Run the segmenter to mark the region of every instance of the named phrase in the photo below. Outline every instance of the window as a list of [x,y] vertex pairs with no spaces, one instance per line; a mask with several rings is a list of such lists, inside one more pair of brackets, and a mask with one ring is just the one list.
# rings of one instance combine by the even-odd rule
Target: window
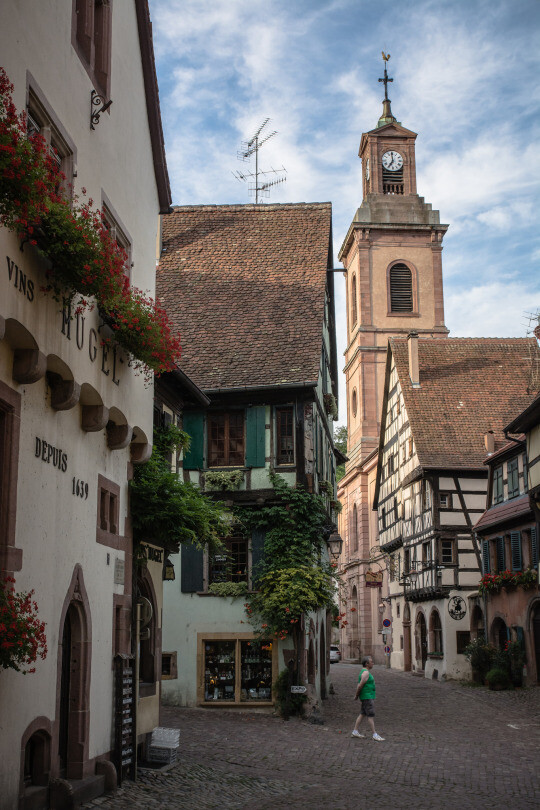
[[409,267],[399,262],[391,267],[389,273],[390,301],[390,312],[404,313],[413,311],[413,300],[412,273]]
[[95,86],[105,97],[109,97],[110,85],[111,36],[111,15],[112,11],[110,0],[75,0],[75,18],[72,30],[72,43],[78,54]]
[[17,510],[17,483],[18,473],[21,401],[21,395],[0,381],[0,569],[8,571],[19,571],[22,564],[22,551],[15,547],[15,526]]
[[202,684],[203,688],[202,701],[207,702],[229,702],[233,703],[254,702],[270,702],[272,698],[273,658],[273,644],[269,641],[259,641],[255,639],[239,639],[221,640],[203,639],[203,671]]
[[452,497],[451,493],[440,492],[439,497],[439,503],[441,509],[452,509]]
[[423,507],[425,511],[431,511],[431,485],[429,481],[425,480],[423,483]]
[[431,631],[431,643],[432,645],[431,652],[438,653],[443,653],[443,645],[442,628],[440,616],[438,610],[433,610],[430,617]]
[[104,228],[107,232],[112,242],[116,244],[125,254],[124,270],[124,274],[130,281],[132,264],[131,257],[131,241],[127,235],[125,230],[118,224],[118,218],[113,215],[108,205],[104,203],[102,214]]
[[208,467],[232,466],[244,466],[244,416],[243,411],[233,411],[229,413],[219,411],[208,415]]
[[453,540],[449,539],[441,539],[441,563],[444,565],[452,565],[454,562],[454,544]]
[[409,573],[411,569],[410,553],[410,549],[405,549],[404,552],[404,567],[403,569],[404,573]]
[[471,640],[471,635],[470,631],[456,631],[456,650],[457,654],[462,655],[465,653],[465,649]]
[[503,465],[498,465],[500,466],[495,467],[493,473],[493,503],[496,504],[502,502],[504,498],[503,483]]
[[518,496],[519,494],[518,458],[514,458],[509,461],[507,465],[508,489],[508,498],[510,499]]
[[427,568],[432,560],[432,556],[431,541],[422,543],[422,561]]
[[352,395],[352,412],[354,417],[356,417],[357,411],[357,393],[356,389],[354,389]]
[[358,505],[354,504],[352,513],[351,534],[351,552],[356,552],[358,549],[358,534],[357,511],[357,506]]
[[276,409],[276,463],[279,465],[294,464],[294,429],[293,406],[288,407],[281,407]]
[[505,544],[504,537],[496,537],[496,564],[497,572],[505,571]]
[[110,535],[119,535],[119,505],[120,487],[115,483],[99,475],[98,478],[98,519],[97,523],[98,533],[98,541],[100,538],[100,532]]
[[357,321],[357,291],[356,276],[353,276],[352,280],[351,291],[352,304],[351,311],[351,318],[353,328]]
[[214,555],[210,560],[209,569],[209,584],[224,582],[248,582],[248,542],[245,538],[237,537],[228,539],[225,543],[226,550],[222,553]]
[[67,133],[61,133],[60,124],[53,120],[53,114],[45,103],[41,101],[33,90],[29,88],[27,114],[27,129],[28,137],[39,135],[43,138],[48,151],[60,172],[62,172],[66,179],[61,185],[62,189],[67,196],[71,196],[71,182],[73,175],[74,148],[68,141]]
[[177,652],[162,652],[162,663],[161,676],[162,680],[170,680],[178,678],[177,661]]

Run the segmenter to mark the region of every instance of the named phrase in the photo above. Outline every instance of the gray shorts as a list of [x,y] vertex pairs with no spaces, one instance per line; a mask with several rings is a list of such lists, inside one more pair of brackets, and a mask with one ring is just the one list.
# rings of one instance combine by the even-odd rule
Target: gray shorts
[[361,714],[367,717],[375,717],[374,704],[374,699],[362,699],[361,702]]

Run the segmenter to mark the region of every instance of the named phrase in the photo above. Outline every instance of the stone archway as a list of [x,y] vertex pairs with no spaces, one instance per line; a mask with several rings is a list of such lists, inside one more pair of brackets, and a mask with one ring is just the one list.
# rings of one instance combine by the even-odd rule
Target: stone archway
[[81,565],[76,565],[61,616],[59,638],[57,670],[57,698],[55,732],[53,743],[56,760],[55,774],[70,779],[81,779],[90,774],[92,769],[89,759],[90,687],[91,657],[91,624],[89,603],[84,583]]
[[484,615],[481,607],[478,604],[474,606],[471,616],[471,625],[470,629],[471,633],[471,639],[476,640],[484,636]]
[[491,626],[490,638],[493,644],[499,649],[504,649],[506,643],[509,639],[509,633],[508,628],[504,620],[499,616],[494,619]]

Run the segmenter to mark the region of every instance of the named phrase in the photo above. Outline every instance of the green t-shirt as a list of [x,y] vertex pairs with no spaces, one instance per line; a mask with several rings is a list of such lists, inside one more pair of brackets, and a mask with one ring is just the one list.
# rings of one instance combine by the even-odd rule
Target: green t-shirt
[[[362,689],[359,696],[359,700],[371,699],[375,699],[376,695],[375,681],[373,675],[369,672],[369,676]],[[360,672],[358,681],[360,681],[364,672],[369,670],[363,668]]]

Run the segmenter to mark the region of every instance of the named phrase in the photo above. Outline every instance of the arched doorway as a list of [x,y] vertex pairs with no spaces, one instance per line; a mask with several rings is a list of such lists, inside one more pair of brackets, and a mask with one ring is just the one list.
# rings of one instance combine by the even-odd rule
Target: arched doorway
[[425,618],[423,613],[421,610],[417,616],[416,620],[415,635],[416,657],[417,662],[421,660],[421,669],[424,670],[427,659],[427,630]]
[[491,639],[493,644],[500,649],[504,649],[505,645],[509,638],[509,635],[507,625],[501,617],[496,617],[492,623],[491,632]]
[[404,608],[403,617],[404,645],[404,671],[411,671],[412,667],[411,633],[411,623],[410,608],[408,603],[406,603]]
[[536,672],[537,682],[540,682],[540,603],[536,603],[532,616],[532,632],[534,644],[534,648],[536,667]]
[[91,658],[91,622],[89,602],[84,584],[81,565],[76,565],[64,603],[59,628],[59,639],[57,665],[57,679],[56,726],[53,738],[53,752],[55,760],[54,774],[70,779],[81,779],[89,775],[92,767],[89,758],[90,688]]

